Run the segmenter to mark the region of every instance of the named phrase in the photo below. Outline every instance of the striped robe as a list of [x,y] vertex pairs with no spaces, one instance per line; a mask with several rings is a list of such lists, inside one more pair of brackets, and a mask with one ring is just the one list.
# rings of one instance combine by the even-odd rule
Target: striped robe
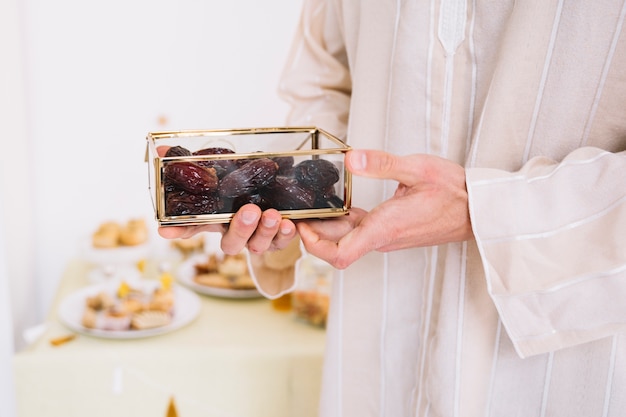
[[[344,138],[352,147],[380,149],[399,155],[429,152],[465,165],[474,241],[368,255],[338,274],[334,281],[320,411],[323,417],[415,416],[452,417],[626,416],[626,114],[626,2],[622,0],[305,0],[301,20],[280,85],[280,93],[292,106],[289,125],[317,125]],[[396,183],[355,177],[352,205],[369,209],[392,196]]]

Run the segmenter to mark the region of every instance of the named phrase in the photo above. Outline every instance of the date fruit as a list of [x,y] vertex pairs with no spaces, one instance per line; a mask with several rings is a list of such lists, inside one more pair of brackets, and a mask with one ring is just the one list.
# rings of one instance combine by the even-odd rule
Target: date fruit
[[251,158],[238,158],[232,149],[220,147],[205,148],[192,152],[181,146],[172,146],[166,153],[166,157],[181,157],[211,155],[234,155],[233,159],[211,159],[192,161],[167,161],[163,171],[165,210],[166,216],[181,216],[226,213],[234,213],[247,203],[255,204],[263,210],[274,208],[278,210],[292,210],[326,208],[341,208],[345,201],[335,193],[335,184],[340,180],[340,172],[332,162],[317,158],[302,161],[295,165],[294,156],[282,156]]
[[181,146],[174,146],[169,148],[166,152],[165,157],[190,156],[192,156],[191,152],[187,149]]
[[219,186],[219,193],[221,197],[234,198],[257,193],[259,189],[265,187],[274,181],[275,179],[278,166],[275,162],[268,158],[261,158],[251,160],[239,168],[229,173],[221,179]]
[[[214,159],[212,160],[205,160],[196,162],[200,165],[209,168],[215,168],[218,178],[223,178],[225,175],[234,170],[240,165],[240,160],[234,159]],[[206,148],[193,152],[193,155],[214,155],[235,154],[234,150],[228,148],[218,147],[212,147],[210,148]]]
[[164,168],[165,186],[171,185],[175,187],[195,194],[208,193],[216,191],[218,187],[218,178],[215,169],[211,168],[205,168],[190,162],[172,162],[167,164]]
[[282,176],[278,176],[274,183],[262,190],[262,194],[267,200],[271,201],[274,207],[278,207],[283,210],[310,209],[315,207],[316,192],[313,189],[304,187],[294,178]]
[[186,191],[180,191],[170,190],[166,195],[165,207],[166,215],[169,216],[187,215],[202,214],[204,213],[209,214],[217,213],[221,210],[220,201],[215,195],[207,195],[193,194]]
[[322,159],[313,159],[311,160],[306,160],[301,162],[294,167],[294,173],[295,177],[301,185],[309,187],[318,190],[326,190],[338,181],[340,176],[337,168],[332,162]]

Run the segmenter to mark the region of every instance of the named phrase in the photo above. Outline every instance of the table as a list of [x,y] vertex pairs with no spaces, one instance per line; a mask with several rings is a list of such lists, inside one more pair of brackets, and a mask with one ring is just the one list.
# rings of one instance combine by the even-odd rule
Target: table
[[179,417],[312,417],[317,415],[325,331],[297,321],[292,314],[273,310],[268,299],[221,299],[201,295],[201,313],[194,322],[169,334],[134,340],[111,340],[82,335],[60,346],[51,346],[50,340],[71,332],[56,319],[56,308],[66,295],[88,284],[87,277],[90,265],[80,260],[73,260],[68,264],[46,323],[48,328],[40,339],[14,356],[14,364],[18,417],[122,417],[126,416],[165,417],[169,402],[173,398]]

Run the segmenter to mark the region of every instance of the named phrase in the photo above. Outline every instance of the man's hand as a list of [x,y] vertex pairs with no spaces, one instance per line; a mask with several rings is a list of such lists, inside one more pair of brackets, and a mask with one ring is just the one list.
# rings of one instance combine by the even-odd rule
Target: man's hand
[[353,207],[345,218],[310,221],[300,221],[297,225],[298,231],[308,252],[328,262],[339,269],[345,268],[367,253],[374,250],[386,252],[412,247],[428,246],[471,239],[473,235],[470,221],[464,168],[456,163],[435,156],[418,154],[401,157],[380,151],[364,150],[352,150],[346,156],[346,163],[349,170],[355,175],[373,178],[397,180],[399,184],[393,197],[379,205],[369,212]]

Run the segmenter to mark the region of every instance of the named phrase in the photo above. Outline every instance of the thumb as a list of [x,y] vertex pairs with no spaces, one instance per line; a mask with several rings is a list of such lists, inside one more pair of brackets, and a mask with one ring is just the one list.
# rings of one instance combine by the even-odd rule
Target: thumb
[[374,150],[350,150],[346,156],[346,164],[351,173],[355,175],[372,178],[395,180],[404,184],[410,184],[416,181],[416,170],[415,161],[408,157],[401,157],[386,152]]

